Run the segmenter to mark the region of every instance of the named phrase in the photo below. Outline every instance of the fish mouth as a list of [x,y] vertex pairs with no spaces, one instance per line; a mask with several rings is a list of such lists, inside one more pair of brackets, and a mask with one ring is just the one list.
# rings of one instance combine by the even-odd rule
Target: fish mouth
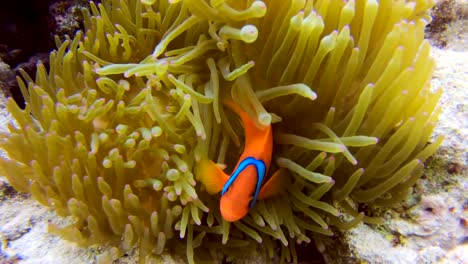
[[220,203],[220,208],[221,214],[224,219],[225,220],[229,222],[234,222],[239,220],[243,218],[248,212],[248,204],[244,204],[239,202],[233,201],[229,199],[222,199],[226,197],[222,197]]

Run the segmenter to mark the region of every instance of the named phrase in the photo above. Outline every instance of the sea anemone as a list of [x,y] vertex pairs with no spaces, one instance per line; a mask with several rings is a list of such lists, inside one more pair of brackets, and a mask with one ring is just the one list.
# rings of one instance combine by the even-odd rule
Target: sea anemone
[[[423,171],[423,161],[436,150],[442,139],[427,145],[439,112],[436,107],[441,91],[432,92],[429,83],[434,66],[424,34],[432,1],[353,0],[312,1],[298,0],[276,1],[193,0],[175,1],[133,0],[103,0],[101,4],[90,3],[90,11],[83,10],[85,31],[62,42],[56,38],[57,50],[50,53],[50,70],[39,64],[34,81],[24,71],[18,80],[26,103],[24,111],[10,98],[7,106],[13,118],[8,133],[2,133],[0,145],[9,155],[0,161],[1,172],[15,189],[32,193],[34,198],[63,216],[73,216],[73,224],[63,227],[50,224],[49,230],[81,245],[110,244],[127,251],[136,245],[140,250],[140,261],[144,262],[168,249],[176,251],[183,248],[189,262],[227,257],[231,259],[245,253],[245,246],[271,257],[279,255],[283,260],[296,261],[295,243],[319,241],[321,235],[332,235],[332,228],[347,229],[362,221],[375,223],[380,220],[356,211],[356,204],[361,203],[371,206],[385,206],[402,200]],[[246,217],[231,224],[221,218],[218,207],[219,196],[209,196],[192,172],[200,158],[207,158],[233,168],[242,149],[242,130],[235,117],[219,103],[222,97],[233,97],[259,126],[274,125],[274,168],[286,168],[290,181],[278,196],[257,203]]]

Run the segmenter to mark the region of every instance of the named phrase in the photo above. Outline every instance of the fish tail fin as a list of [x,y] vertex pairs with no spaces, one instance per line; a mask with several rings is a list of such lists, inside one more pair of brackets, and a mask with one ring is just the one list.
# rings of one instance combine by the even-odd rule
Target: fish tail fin
[[217,164],[212,161],[208,159],[202,159],[196,164],[195,169],[195,175],[198,180],[202,182],[206,189],[208,193],[213,194],[220,192],[223,188],[229,177]]
[[243,127],[247,138],[250,138],[251,135],[254,135],[258,133],[262,133],[263,130],[264,132],[264,128],[258,128],[254,121],[245,110],[241,108],[241,106],[232,99],[225,99],[221,102],[228,107],[239,116],[242,121]]
[[227,106],[233,111],[240,115],[245,112],[239,105],[239,104],[235,102],[232,98],[226,98],[222,100],[222,103]]
[[258,199],[266,199],[278,194],[285,189],[285,186],[287,186],[288,177],[287,172],[286,170],[281,168],[274,173],[262,187],[259,193]]
[[252,122],[251,119],[245,110],[242,109],[240,105],[233,100],[234,99],[228,98],[230,99],[224,99],[223,98],[222,103],[228,107],[233,111],[241,118],[244,123],[250,123]]

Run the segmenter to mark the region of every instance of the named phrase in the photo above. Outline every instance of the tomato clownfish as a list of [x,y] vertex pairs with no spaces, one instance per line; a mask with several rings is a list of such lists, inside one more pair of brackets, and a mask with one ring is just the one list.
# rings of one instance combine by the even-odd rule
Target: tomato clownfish
[[204,185],[207,191],[211,194],[215,194],[221,191],[220,208],[222,216],[226,221],[233,222],[243,218],[255,204],[258,199],[265,199],[277,193],[281,190],[283,178],[281,169],[275,172],[268,181],[265,181],[270,165],[272,157],[273,142],[272,129],[271,125],[263,128],[258,128],[245,111],[232,101],[226,101],[225,104],[240,116],[245,134],[245,141],[244,150],[238,162],[230,176],[227,175],[219,166],[209,159],[203,159],[198,162],[195,171],[196,176]]

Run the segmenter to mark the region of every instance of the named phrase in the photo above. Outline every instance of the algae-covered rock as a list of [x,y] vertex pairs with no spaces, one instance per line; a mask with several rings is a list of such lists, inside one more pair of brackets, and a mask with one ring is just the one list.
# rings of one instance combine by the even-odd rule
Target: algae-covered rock
[[[352,231],[341,235],[337,239],[326,242],[325,256],[328,263],[340,263],[341,258],[372,263],[381,263],[383,256],[390,263],[466,263],[468,259],[466,248],[466,240],[468,233],[466,222],[468,215],[466,208],[468,181],[467,158],[468,140],[468,88],[467,84],[468,76],[465,66],[468,62],[468,44],[465,37],[460,38],[459,32],[465,33],[463,22],[466,26],[466,21],[461,17],[446,26],[450,27],[458,27],[453,35],[447,35],[449,41],[444,49],[434,47],[432,53],[437,63],[432,81],[433,87],[443,87],[444,92],[439,103],[442,109],[441,115],[436,127],[434,136],[444,135],[445,139],[436,155],[427,162],[425,174],[415,185],[409,198],[401,204],[390,210],[384,210],[383,215],[385,219],[383,226],[373,227],[359,226]],[[339,247],[340,251],[336,253],[335,249]]]

